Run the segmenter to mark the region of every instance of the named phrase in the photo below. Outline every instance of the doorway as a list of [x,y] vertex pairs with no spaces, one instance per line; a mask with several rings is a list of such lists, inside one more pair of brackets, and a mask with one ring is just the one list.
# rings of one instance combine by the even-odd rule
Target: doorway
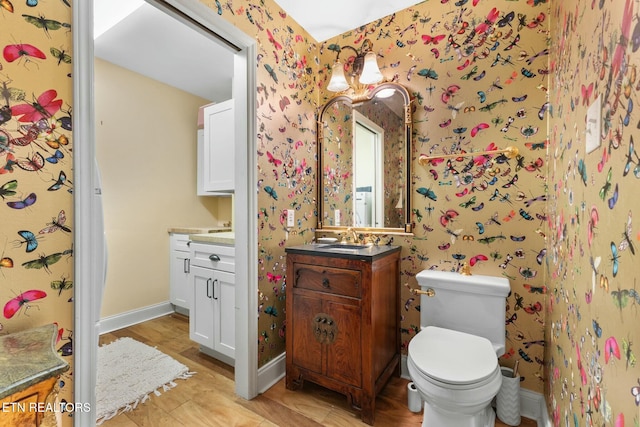
[[[236,288],[236,357],[235,372],[236,394],[249,400],[257,395],[257,342],[257,323],[254,315],[257,311],[257,227],[255,215],[248,214],[256,211],[257,201],[253,185],[256,181],[256,169],[255,112],[249,107],[255,105],[256,88],[255,41],[196,0],[146,0],[152,5],[186,24],[211,33],[235,47],[234,64],[233,96],[236,100],[235,130],[237,136],[235,150],[236,166],[235,173],[236,189],[234,199],[234,216],[236,248],[237,283],[247,284]],[[93,2],[73,2],[74,33],[73,38],[75,56],[74,67],[74,140],[83,142],[74,145],[75,213],[75,280],[88,286],[76,286],[74,297],[75,309],[74,320],[75,334],[74,367],[75,373],[74,391],[75,401],[95,406],[95,374],[98,332],[93,319],[100,318],[93,301],[101,290],[101,278],[96,276],[92,267],[97,260],[95,223],[90,219],[99,214],[99,206],[94,202],[96,150],[93,81],[94,83]],[[76,426],[93,425],[96,419],[92,413],[75,413],[74,422]]]
[[384,129],[356,110],[354,110],[354,183],[353,194],[355,194],[354,209],[354,225],[358,227],[384,227],[384,171],[383,154]]

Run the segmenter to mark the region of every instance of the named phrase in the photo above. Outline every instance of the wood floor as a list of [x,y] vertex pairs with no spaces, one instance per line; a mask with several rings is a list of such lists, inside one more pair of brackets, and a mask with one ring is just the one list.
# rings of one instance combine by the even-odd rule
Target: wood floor
[[[301,391],[287,391],[283,379],[264,393],[249,401],[234,395],[233,368],[198,352],[198,346],[188,338],[188,318],[175,314],[156,319],[100,336],[100,344],[106,344],[118,338],[127,336],[157,348],[184,364],[197,373],[187,380],[177,380],[177,387],[159,396],[151,395],[150,399],[132,411],[121,414],[103,423],[105,427],[166,427],[186,426],[190,427],[209,426],[293,426],[297,427],[318,426],[367,426],[360,421],[358,413],[349,407],[344,396],[308,382]],[[393,376],[376,401],[376,412],[375,427],[420,426],[423,415],[411,413],[407,408],[407,380]],[[537,422],[522,418],[521,427],[535,427]],[[498,420],[495,427],[507,426]]]

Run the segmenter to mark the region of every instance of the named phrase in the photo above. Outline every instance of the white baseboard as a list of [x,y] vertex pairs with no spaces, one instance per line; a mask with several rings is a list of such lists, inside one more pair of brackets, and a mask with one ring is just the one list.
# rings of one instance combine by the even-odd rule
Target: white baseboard
[[282,353],[258,369],[258,393],[263,393],[283,378],[286,373],[286,353]]
[[174,307],[169,301],[157,304],[110,316],[100,319],[98,327],[99,335],[120,329],[149,320],[169,314],[174,313]]
[[[544,397],[541,393],[534,392],[527,389],[520,389],[520,412],[521,416],[534,420],[536,420],[538,427],[551,427],[552,424],[549,418],[545,402]],[[408,372],[406,355],[401,355],[401,377],[408,380],[411,380]]]

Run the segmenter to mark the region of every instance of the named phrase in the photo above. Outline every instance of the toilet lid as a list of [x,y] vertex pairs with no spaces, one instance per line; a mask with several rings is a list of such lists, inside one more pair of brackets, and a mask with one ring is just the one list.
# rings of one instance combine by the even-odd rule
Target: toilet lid
[[465,333],[432,326],[424,329],[410,341],[408,351],[412,360],[417,368],[427,376],[444,383],[459,385],[477,383],[487,378],[495,372],[498,363],[495,351],[491,343],[488,339]]

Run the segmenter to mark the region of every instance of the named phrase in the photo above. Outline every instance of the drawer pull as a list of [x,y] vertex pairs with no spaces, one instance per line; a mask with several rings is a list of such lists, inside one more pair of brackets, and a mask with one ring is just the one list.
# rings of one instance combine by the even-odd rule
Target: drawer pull
[[328,278],[323,278],[322,281],[322,286],[327,289],[330,288],[330,282]]
[[220,257],[216,254],[213,254],[209,256],[209,259],[212,261],[220,261]]

